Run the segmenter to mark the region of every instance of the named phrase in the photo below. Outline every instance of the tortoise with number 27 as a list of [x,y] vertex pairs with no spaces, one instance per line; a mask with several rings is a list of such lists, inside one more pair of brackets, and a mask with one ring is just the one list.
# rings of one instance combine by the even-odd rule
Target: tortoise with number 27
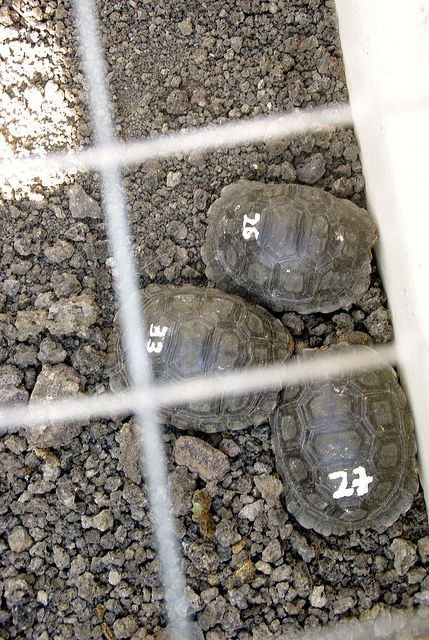
[[[179,286],[153,284],[141,292],[147,335],[146,349],[150,357],[155,379],[160,382],[178,382],[217,373],[234,373],[252,366],[261,366],[284,362],[293,352],[293,339],[289,331],[267,311],[240,298],[212,288],[203,289],[189,285]],[[189,402],[179,406],[162,408],[160,418],[178,428],[214,432],[229,429],[234,430],[263,423],[275,407],[281,386],[274,390],[244,395],[233,395]],[[126,358],[122,349],[120,327],[116,326],[110,342],[108,357],[108,372],[112,391],[119,393],[128,387]]]
[[[311,380],[283,390],[277,409],[270,419],[277,469],[283,480],[287,508],[304,527],[311,528],[324,535],[344,534],[352,530],[372,527],[383,530],[409,509],[418,487],[415,440],[412,420],[405,395],[399,384],[394,370],[384,359],[378,358],[373,369],[325,378],[318,381]],[[308,350],[307,357],[304,352],[301,358],[315,358],[322,371],[324,366],[324,352]],[[328,349],[334,356],[348,351],[353,355],[353,346],[339,345]]]
[[369,286],[371,249],[377,240],[377,231],[370,214],[350,201],[337,198],[317,188],[294,184],[266,184],[244,180],[225,186],[220,197],[210,206],[205,242],[200,253],[206,265],[206,275],[220,289],[247,297],[276,311],[293,311],[304,314],[319,312],[327,313],[352,304]]

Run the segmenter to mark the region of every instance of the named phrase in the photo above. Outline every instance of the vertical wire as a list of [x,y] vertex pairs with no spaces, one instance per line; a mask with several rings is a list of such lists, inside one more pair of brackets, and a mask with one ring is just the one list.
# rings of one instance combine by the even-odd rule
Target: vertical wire
[[[168,485],[166,464],[161,429],[156,422],[154,409],[137,411],[138,433],[151,508],[151,513],[161,565],[166,608],[172,631],[181,640],[191,637],[185,593],[186,584],[181,568],[181,554],[171,513],[171,502]],[[152,384],[150,364],[146,348],[145,333],[139,301],[137,277],[132,255],[126,203],[121,180],[121,170],[113,155],[108,166],[100,170],[103,202],[111,251],[117,266],[116,285],[120,308],[120,319],[123,331],[123,345],[127,357],[132,388],[146,388]],[[92,0],[73,0],[80,45],[80,52],[86,78],[89,103],[97,144],[109,155],[109,149],[114,143],[114,129],[110,109],[110,103],[106,72],[98,38],[97,20]]]

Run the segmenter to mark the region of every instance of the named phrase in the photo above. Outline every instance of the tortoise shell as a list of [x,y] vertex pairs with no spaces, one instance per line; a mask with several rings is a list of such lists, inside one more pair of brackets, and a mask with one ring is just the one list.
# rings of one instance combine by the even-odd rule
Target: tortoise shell
[[208,212],[209,218],[205,241],[201,251],[202,258],[206,265],[206,275],[220,289],[245,296],[276,311],[294,311],[299,313],[330,312],[349,305],[368,288],[370,271],[371,247],[376,243],[377,235],[375,224],[367,212],[349,201],[339,199],[317,188],[293,184],[268,184],[241,180],[224,188],[219,199],[214,202]]
[[[216,373],[238,371],[250,366],[267,365],[277,362],[282,363],[291,355],[293,348],[292,336],[277,319],[273,318],[265,309],[247,302],[240,298],[215,289],[203,289],[192,286],[151,285],[142,292],[142,299],[147,336],[147,350],[149,354],[155,379],[165,382],[182,381]],[[161,410],[160,419],[182,429],[193,429],[209,432],[238,429],[262,423],[274,409],[281,386],[277,390],[243,396],[231,396],[192,402],[182,406],[169,407]],[[116,326],[109,345],[108,368],[111,389],[118,393],[128,388],[126,359],[122,350],[120,327]]]
[[[277,469],[284,482],[285,499],[287,508],[304,528],[311,528],[324,535],[345,533],[352,530],[373,527],[381,530],[391,525],[399,516],[407,511],[418,488],[415,441],[412,420],[405,395],[391,366],[380,358],[380,363],[375,369],[306,383],[283,391],[277,408],[270,420]],[[317,352],[309,357],[318,357],[323,368],[323,353]]]

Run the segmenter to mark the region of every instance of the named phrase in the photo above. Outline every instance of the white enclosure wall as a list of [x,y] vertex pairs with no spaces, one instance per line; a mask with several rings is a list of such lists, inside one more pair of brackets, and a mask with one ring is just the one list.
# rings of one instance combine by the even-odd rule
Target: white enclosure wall
[[360,144],[368,207],[378,221],[380,236],[377,257],[387,293],[394,326],[400,374],[411,402],[416,426],[422,482],[427,504],[429,504],[429,4],[428,0],[337,0],[336,4],[349,93],[356,135]]

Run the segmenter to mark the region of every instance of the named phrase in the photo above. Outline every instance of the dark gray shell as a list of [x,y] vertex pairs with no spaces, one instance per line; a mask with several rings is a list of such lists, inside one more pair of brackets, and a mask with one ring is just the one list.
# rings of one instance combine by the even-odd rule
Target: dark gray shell
[[[281,323],[262,308],[215,289],[203,289],[191,286],[151,285],[142,292],[145,321],[148,338],[147,345],[155,378],[164,382],[188,380],[206,375],[241,370],[247,367],[283,362],[292,354],[294,340]],[[194,429],[209,432],[241,428],[262,423],[275,407],[280,389],[274,391],[237,397],[231,396],[190,403],[184,406],[162,409],[161,416],[164,421],[182,429]],[[111,339],[108,358],[108,371],[113,392],[120,392],[128,387],[126,364],[121,346],[120,329],[116,328]]]
[[295,184],[268,184],[241,180],[224,188],[219,199],[214,202],[209,211],[209,219],[205,242],[201,250],[202,258],[206,265],[206,275],[220,289],[245,296],[276,311],[295,311],[299,313],[330,312],[351,304],[369,285],[371,250],[377,239],[376,227],[368,213],[351,202],[339,199],[319,189]]
[[[324,535],[345,533],[352,530],[373,527],[379,530],[390,526],[399,516],[407,511],[418,488],[417,466],[415,457],[416,449],[412,420],[405,397],[392,367],[380,358],[380,366],[373,370],[315,382],[309,381],[303,385],[287,389],[282,393],[279,405],[270,420],[277,469],[283,480],[287,508],[304,527],[311,528]],[[309,357],[318,357],[323,368],[323,352]]]

